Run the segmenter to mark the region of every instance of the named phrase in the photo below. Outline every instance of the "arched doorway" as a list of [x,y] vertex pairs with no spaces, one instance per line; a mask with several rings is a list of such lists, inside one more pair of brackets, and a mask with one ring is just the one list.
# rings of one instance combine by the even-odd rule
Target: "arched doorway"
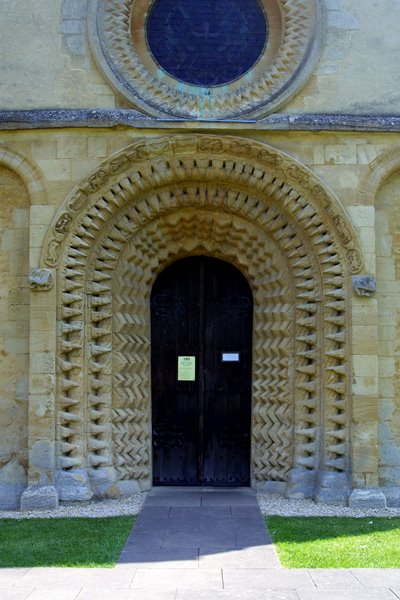
[[151,297],[152,381],[153,475],[154,485],[200,485],[227,486],[250,485],[251,378],[252,350],[253,300],[249,284],[237,268],[222,260],[204,256],[196,256],[178,260],[161,272],[154,284]]
[[351,463],[350,426],[350,375],[349,340],[350,276],[363,270],[363,261],[356,234],[339,202],[307,168],[278,150],[252,140],[225,136],[179,135],[139,141],[108,160],[75,189],[60,209],[46,238],[41,265],[57,269],[57,289],[54,295],[60,332],[57,338],[57,386],[53,403],[57,416],[57,473],[60,498],[67,498],[70,484],[96,496],[126,494],[152,485],[151,433],[150,304],[151,288],[158,274],[172,262],[188,256],[212,256],[237,266],[251,284],[254,295],[253,362],[251,440],[251,484],[295,495],[321,498],[325,493],[339,501],[346,500]]

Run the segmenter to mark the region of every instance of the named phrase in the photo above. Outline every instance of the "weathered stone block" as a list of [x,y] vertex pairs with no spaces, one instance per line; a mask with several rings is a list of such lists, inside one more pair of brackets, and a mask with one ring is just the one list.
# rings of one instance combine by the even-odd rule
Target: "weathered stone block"
[[30,379],[30,393],[33,395],[44,395],[46,396],[52,394],[55,388],[55,376],[46,374],[35,374]]
[[378,357],[375,355],[353,355],[353,368],[355,376],[378,376]]
[[372,206],[357,206],[348,206],[346,209],[350,216],[354,225],[357,227],[365,226],[363,227],[375,227],[375,208]]
[[267,482],[258,481],[253,483],[253,485],[257,490],[262,491],[268,492],[273,494],[284,495],[286,494],[287,484],[286,482],[274,481],[265,481]]
[[89,501],[93,495],[90,485],[89,479],[86,471],[82,469],[77,470],[67,471],[56,471],[55,483],[59,496],[59,500],[63,502],[82,502]]
[[69,159],[44,159],[42,160],[38,160],[38,164],[45,174],[47,179],[50,181],[71,181],[71,165]]
[[350,474],[346,472],[322,471],[318,473],[315,500],[318,503],[322,503],[330,505],[342,506],[346,506],[350,492]]
[[373,396],[372,397],[364,396],[353,396],[353,418],[354,422],[359,423],[370,421],[376,421],[378,418],[378,407],[379,405],[378,398]]
[[353,350],[354,354],[363,355],[376,355],[378,350],[378,328],[376,325],[370,326],[363,326],[353,325],[352,329],[353,335]]
[[115,485],[117,481],[117,473],[113,467],[104,467],[97,469],[90,469],[88,473],[92,489],[95,496],[100,497],[118,497],[120,494],[117,486]]
[[88,158],[103,158],[107,156],[107,139],[102,137],[90,137],[88,140]]
[[316,480],[318,473],[315,471],[297,468],[290,471],[288,484],[286,494],[288,498],[298,499],[313,498],[315,493]]
[[31,485],[23,493],[21,499],[21,511],[50,510],[58,507],[59,503],[57,491],[53,486],[41,486]]
[[57,157],[62,159],[69,158],[78,158],[82,160],[86,157],[87,151],[87,143],[86,138],[83,137],[78,139],[74,138],[60,138],[57,142]]
[[377,375],[365,376],[357,376],[357,374],[354,378],[353,387],[353,394],[360,396],[368,396],[370,397],[378,394],[378,379]]
[[382,492],[383,492],[386,498],[387,505],[388,507],[399,508],[400,506],[400,486],[394,486],[392,487],[388,487],[382,488]]
[[352,165],[357,163],[357,153],[356,146],[348,144],[334,144],[332,145],[327,145],[325,148],[325,162],[328,164],[352,164]]
[[55,356],[51,353],[42,352],[38,352],[31,356],[31,372],[34,373],[51,374],[52,376],[55,372]]
[[54,442],[49,441],[44,439],[36,441],[32,446],[30,450],[30,467],[35,470],[42,471],[48,471],[52,472],[54,468],[55,455],[54,446]]
[[335,506],[347,506],[350,492],[349,490],[337,490],[329,488],[320,488],[316,493],[314,499],[317,504],[323,504]]
[[353,468],[355,472],[362,473],[376,473],[378,466],[378,449],[376,446],[364,445],[359,445],[353,444]]
[[13,458],[0,469],[0,510],[15,510],[19,508],[21,496],[27,485],[27,480],[24,467],[14,458]]
[[368,509],[381,508],[386,508],[387,506],[386,498],[382,490],[376,489],[357,489],[352,492],[349,498],[349,506],[352,508]]
[[35,205],[31,207],[30,215],[31,225],[49,225],[53,218],[56,211],[56,207],[47,205]]
[[134,494],[138,493],[142,491],[142,487],[139,481],[133,480],[122,480],[117,482],[116,486],[118,489],[121,496],[130,496]]

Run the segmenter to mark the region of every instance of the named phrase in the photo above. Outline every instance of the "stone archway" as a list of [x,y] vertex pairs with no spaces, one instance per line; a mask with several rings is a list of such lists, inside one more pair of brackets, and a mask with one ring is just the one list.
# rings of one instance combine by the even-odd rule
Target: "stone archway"
[[253,390],[252,457],[252,485],[303,495],[345,499],[351,471],[349,441],[348,275],[360,271],[363,265],[357,239],[338,202],[306,168],[284,154],[258,142],[232,137],[189,135],[139,142],[113,157],[77,188],[57,215],[44,246],[42,266],[58,268],[57,312],[60,325],[57,379],[57,451],[58,485],[61,499],[66,499],[73,486],[75,497],[85,498],[91,494],[114,495],[150,486],[150,401],[149,298],[151,286],[158,272],[176,258],[200,253],[221,258],[235,264],[252,284],[255,304]]

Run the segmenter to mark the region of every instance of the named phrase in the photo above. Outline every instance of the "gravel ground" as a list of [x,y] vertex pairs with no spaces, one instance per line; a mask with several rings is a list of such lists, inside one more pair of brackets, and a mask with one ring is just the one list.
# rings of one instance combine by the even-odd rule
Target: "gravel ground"
[[400,517],[400,508],[374,509],[355,509],[347,507],[343,507],[318,504],[311,500],[301,500],[287,499],[279,495],[268,493],[262,493],[258,492],[257,497],[263,515],[295,516],[324,516],[363,517],[373,516],[378,517]]
[[143,492],[131,496],[116,499],[94,500],[86,504],[63,505],[56,509],[45,511],[28,511],[24,512],[14,511],[0,511],[0,518],[24,519],[31,518],[50,518],[73,517],[86,517],[93,518],[113,516],[123,516],[136,515],[140,511],[147,493]]
[[[140,510],[147,494],[144,492],[127,497],[117,499],[95,500],[83,505],[63,505],[54,510],[25,512],[13,511],[0,511],[0,518],[24,519],[35,518],[88,517],[95,518],[99,517],[136,515]],[[365,510],[316,504],[311,500],[299,500],[287,499],[279,495],[259,492],[257,498],[263,515],[298,516],[337,516],[360,517],[372,516],[391,517],[400,517],[400,508],[374,509]]]

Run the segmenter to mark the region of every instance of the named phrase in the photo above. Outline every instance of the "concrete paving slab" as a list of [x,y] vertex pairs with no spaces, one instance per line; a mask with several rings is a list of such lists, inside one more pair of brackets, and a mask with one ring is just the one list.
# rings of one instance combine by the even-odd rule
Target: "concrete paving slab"
[[252,531],[260,531],[260,525],[265,528],[264,520],[261,518],[261,513],[259,517],[246,518],[242,518],[236,517],[233,519],[236,532],[237,531],[243,531],[247,532]]
[[7,587],[14,584],[25,576],[30,570],[29,568],[0,568],[0,590],[2,586]]
[[254,494],[241,494],[233,491],[231,492],[227,491],[225,492],[218,492],[207,494],[203,494],[202,499],[202,506],[241,506],[258,507],[258,503]]
[[126,542],[125,547],[129,547],[134,546],[142,548],[151,548],[156,549],[161,548],[164,539],[165,533],[164,531],[153,531],[155,530],[143,532],[139,531],[132,531],[128,538]]
[[176,506],[172,506],[170,510],[170,518],[178,520],[192,520],[196,519],[200,520],[202,516],[202,511],[201,507],[194,507]]
[[26,600],[32,592],[32,588],[22,589],[9,588],[5,589],[0,589],[0,600]]
[[232,515],[230,505],[222,506],[208,506],[202,505],[201,510],[201,519],[216,519],[221,520],[232,519]]
[[310,575],[306,569],[286,570],[275,568],[267,568],[259,569],[253,568],[249,569],[237,568],[239,569],[224,568],[223,572],[224,584],[225,589],[230,590],[241,589],[246,590],[251,585],[252,589],[293,589],[297,588],[310,589],[315,589],[315,585]]
[[[135,532],[137,533],[143,531],[165,530],[171,527],[171,521],[178,523],[182,521],[173,520],[168,518],[154,518],[154,519],[145,517],[147,518],[138,518],[132,530],[132,533]],[[196,521],[197,526],[199,526],[199,520]]]
[[139,515],[138,520],[144,519],[161,518],[169,518],[170,516],[171,509],[170,505],[160,506],[153,506],[147,505],[147,498],[145,503]]
[[238,547],[252,546],[267,545],[270,541],[265,531],[260,531],[259,532],[253,531],[247,532],[245,531],[236,532],[236,543]]
[[391,587],[392,588],[400,588],[400,569],[350,569],[361,585],[368,589],[373,588]]
[[70,588],[62,587],[48,587],[43,585],[35,588],[29,596],[29,600],[76,600],[82,588],[81,587],[71,586]]
[[30,586],[34,588],[46,585],[46,587],[81,587],[91,585],[95,587],[129,587],[133,579],[135,573],[135,569],[119,568],[114,569],[100,568],[95,569],[85,568],[38,568],[30,569],[28,573],[14,585],[15,588],[21,587],[25,588]]
[[232,550],[227,550],[219,548],[204,550],[200,547],[199,564],[200,568],[237,568],[279,568],[280,565],[274,547],[269,547],[247,548]]
[[220,590],[205,590],[199,591],[178,589],[176,597],[176,600],[299,600],[295,590],[252,590],[250,589],[246,591]]
[[171,510],[170,519],[232,519],[232,515],[230,506],[203,506],[199,507],[191,506],[177,506],[171,506]]
[[162,548],[167,549],[180,549],[184,548],[188,549],[199,548],[201,539],[201,532],[181,532],[179,531],[175,532],[171,532],[167,531],[162,544]]
[[192,568],[190,569],[198,568],[198,549],[161,549],[157,551],[150,551],[137,548],[131,551],[124,551],[121,555],[119,564],[125,564],[134,568],[159,569]]
[[183,588],[196,590],[203,589],[223,589],[222,573],[220,569],[159,569],[156,578],[154,569],[137,569],[131,587],[135,589],[148,588],[155,588],[161,590],[175,590],[179,588]]
[[192,506],[196,506],[201,507],[202,497],[203,496],[194,494],[169,494],[164,496],[162,495],[149,495],[146,499],[146,505],[152,507],[169,505],[170,506],[185,506],[189,507]]
[[261,512],[258,506],[231,506],[232,517],[236,519],[237,518],[262,518]]
[[[99,588],[95,588],[87,587],[88,588],[83,588],[78,597],[77,600],[175,600],[176,596],[176,590],[166,591],[162,591],[155,589],[149,589],[145,590],[117,588],[113,591],[112,595],[110,595],[110,591]],[[53,600],[59,600],[55,596]]]
[[328,590],[327,589],[309,590],[310,589],[304,590],[298,588],[296,591],[300,600],[398,600],[397,598],[388,588],[384,589],[336,589],[332,588]]
[[187,532],[200,533],[201,529],[201,519],[169,519],[164,528],[164,532]]
[[236,548],[236,537],[234,531],[222,531],[218,530],[212,531],[209,530],[202,533],[201,544],[199,545],[203,548],[213,547],[226,548]]
[[359,589],[363,589],[361,584],[352,571],[345,569],[310,569],[309,572],[317,588],[321,588],[325,589],[328,588]]

